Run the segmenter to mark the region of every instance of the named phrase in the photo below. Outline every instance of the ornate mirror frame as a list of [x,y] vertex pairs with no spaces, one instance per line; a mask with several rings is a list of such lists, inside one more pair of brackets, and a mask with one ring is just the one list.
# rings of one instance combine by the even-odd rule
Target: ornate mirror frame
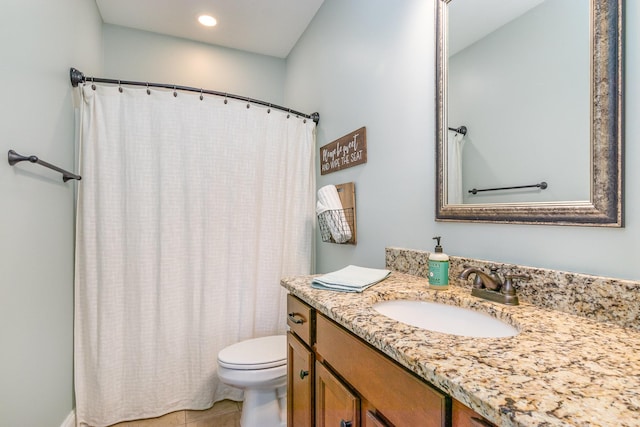
[[623,31],[623,0],[590,0],[591,66],[591,130],[591,184],[589,201],[528,203],[488,204],[469,204],[447,205],[446,200],[446,170],[444,166],[447,134],[447,51],[446,44],[447,22],[447,4],[452,0],[436,0],[436,188],[436,221],[508,223],[618,227],[623,227],[623,53],[622,45]]

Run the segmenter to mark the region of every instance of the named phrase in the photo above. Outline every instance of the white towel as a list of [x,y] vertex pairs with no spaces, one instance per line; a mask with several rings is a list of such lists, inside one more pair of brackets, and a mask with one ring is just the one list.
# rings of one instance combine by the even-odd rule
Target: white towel
[[343,243],[349,241],[352,237],[351,230],[343,210],[343,207],[335,185],[327,185],[318,189],[318,198],[316,210],[317,215],[322,217],[326,223],[329,230],[334,241],[338,243]]
[[349,265],[343,269],[317,277],[312,282],[312,287],[317,289],[341,291],[346,292],[361,292],[371,286],[383,280],[390,275],[391,271],[383,269],[375,269]]

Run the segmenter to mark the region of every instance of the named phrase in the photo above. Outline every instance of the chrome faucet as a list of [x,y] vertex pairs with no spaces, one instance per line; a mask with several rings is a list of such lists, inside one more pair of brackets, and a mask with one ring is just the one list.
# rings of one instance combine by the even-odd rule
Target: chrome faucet
[[504,280],[499,277],[497,267],[492,267],[489,274],[485,273],[482,269],[474,267],[466,266],[459,277],[466,280],[470,274],[475,274],[475,277],[472,290],[472,296],[478,297],[492,301],[508,305],[518,305],[519,301],[513,283],[513,279],[529,279],[530,277],[526,275],[521,275],[509,274],[504,276]]

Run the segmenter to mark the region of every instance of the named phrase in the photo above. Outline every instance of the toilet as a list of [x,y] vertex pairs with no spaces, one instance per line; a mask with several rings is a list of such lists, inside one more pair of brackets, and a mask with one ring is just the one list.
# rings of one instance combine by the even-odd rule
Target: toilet
[[241,419],[241,427],[286,427],[287,418],[286,413],[287,355],[286,335],[277,335],[251,339],[228,346],[218,353],[218,376],[223,383],[244,390],[244,395]]

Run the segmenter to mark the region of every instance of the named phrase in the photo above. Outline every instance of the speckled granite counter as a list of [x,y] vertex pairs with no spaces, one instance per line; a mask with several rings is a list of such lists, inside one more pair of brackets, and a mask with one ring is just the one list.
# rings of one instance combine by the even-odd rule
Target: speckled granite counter
[[[510,307],[471,297],[467,288],[451,286],[449,290],[436,292],[427,288],[427,280],[394,271],[389,278],[359,294],[315,290],[310,285],[313,276],[282,278],[282,285],[290,292],[374,346],[426,380],[500,426],[640,426],[640,332],[528,304]],[[405,299],[441,302],[489,313],[517,327],[520,332],[517,337],[491,339],[468,338],[432,332],[397,322],[374,311],[371,306],[374,302],[391,299]]]

